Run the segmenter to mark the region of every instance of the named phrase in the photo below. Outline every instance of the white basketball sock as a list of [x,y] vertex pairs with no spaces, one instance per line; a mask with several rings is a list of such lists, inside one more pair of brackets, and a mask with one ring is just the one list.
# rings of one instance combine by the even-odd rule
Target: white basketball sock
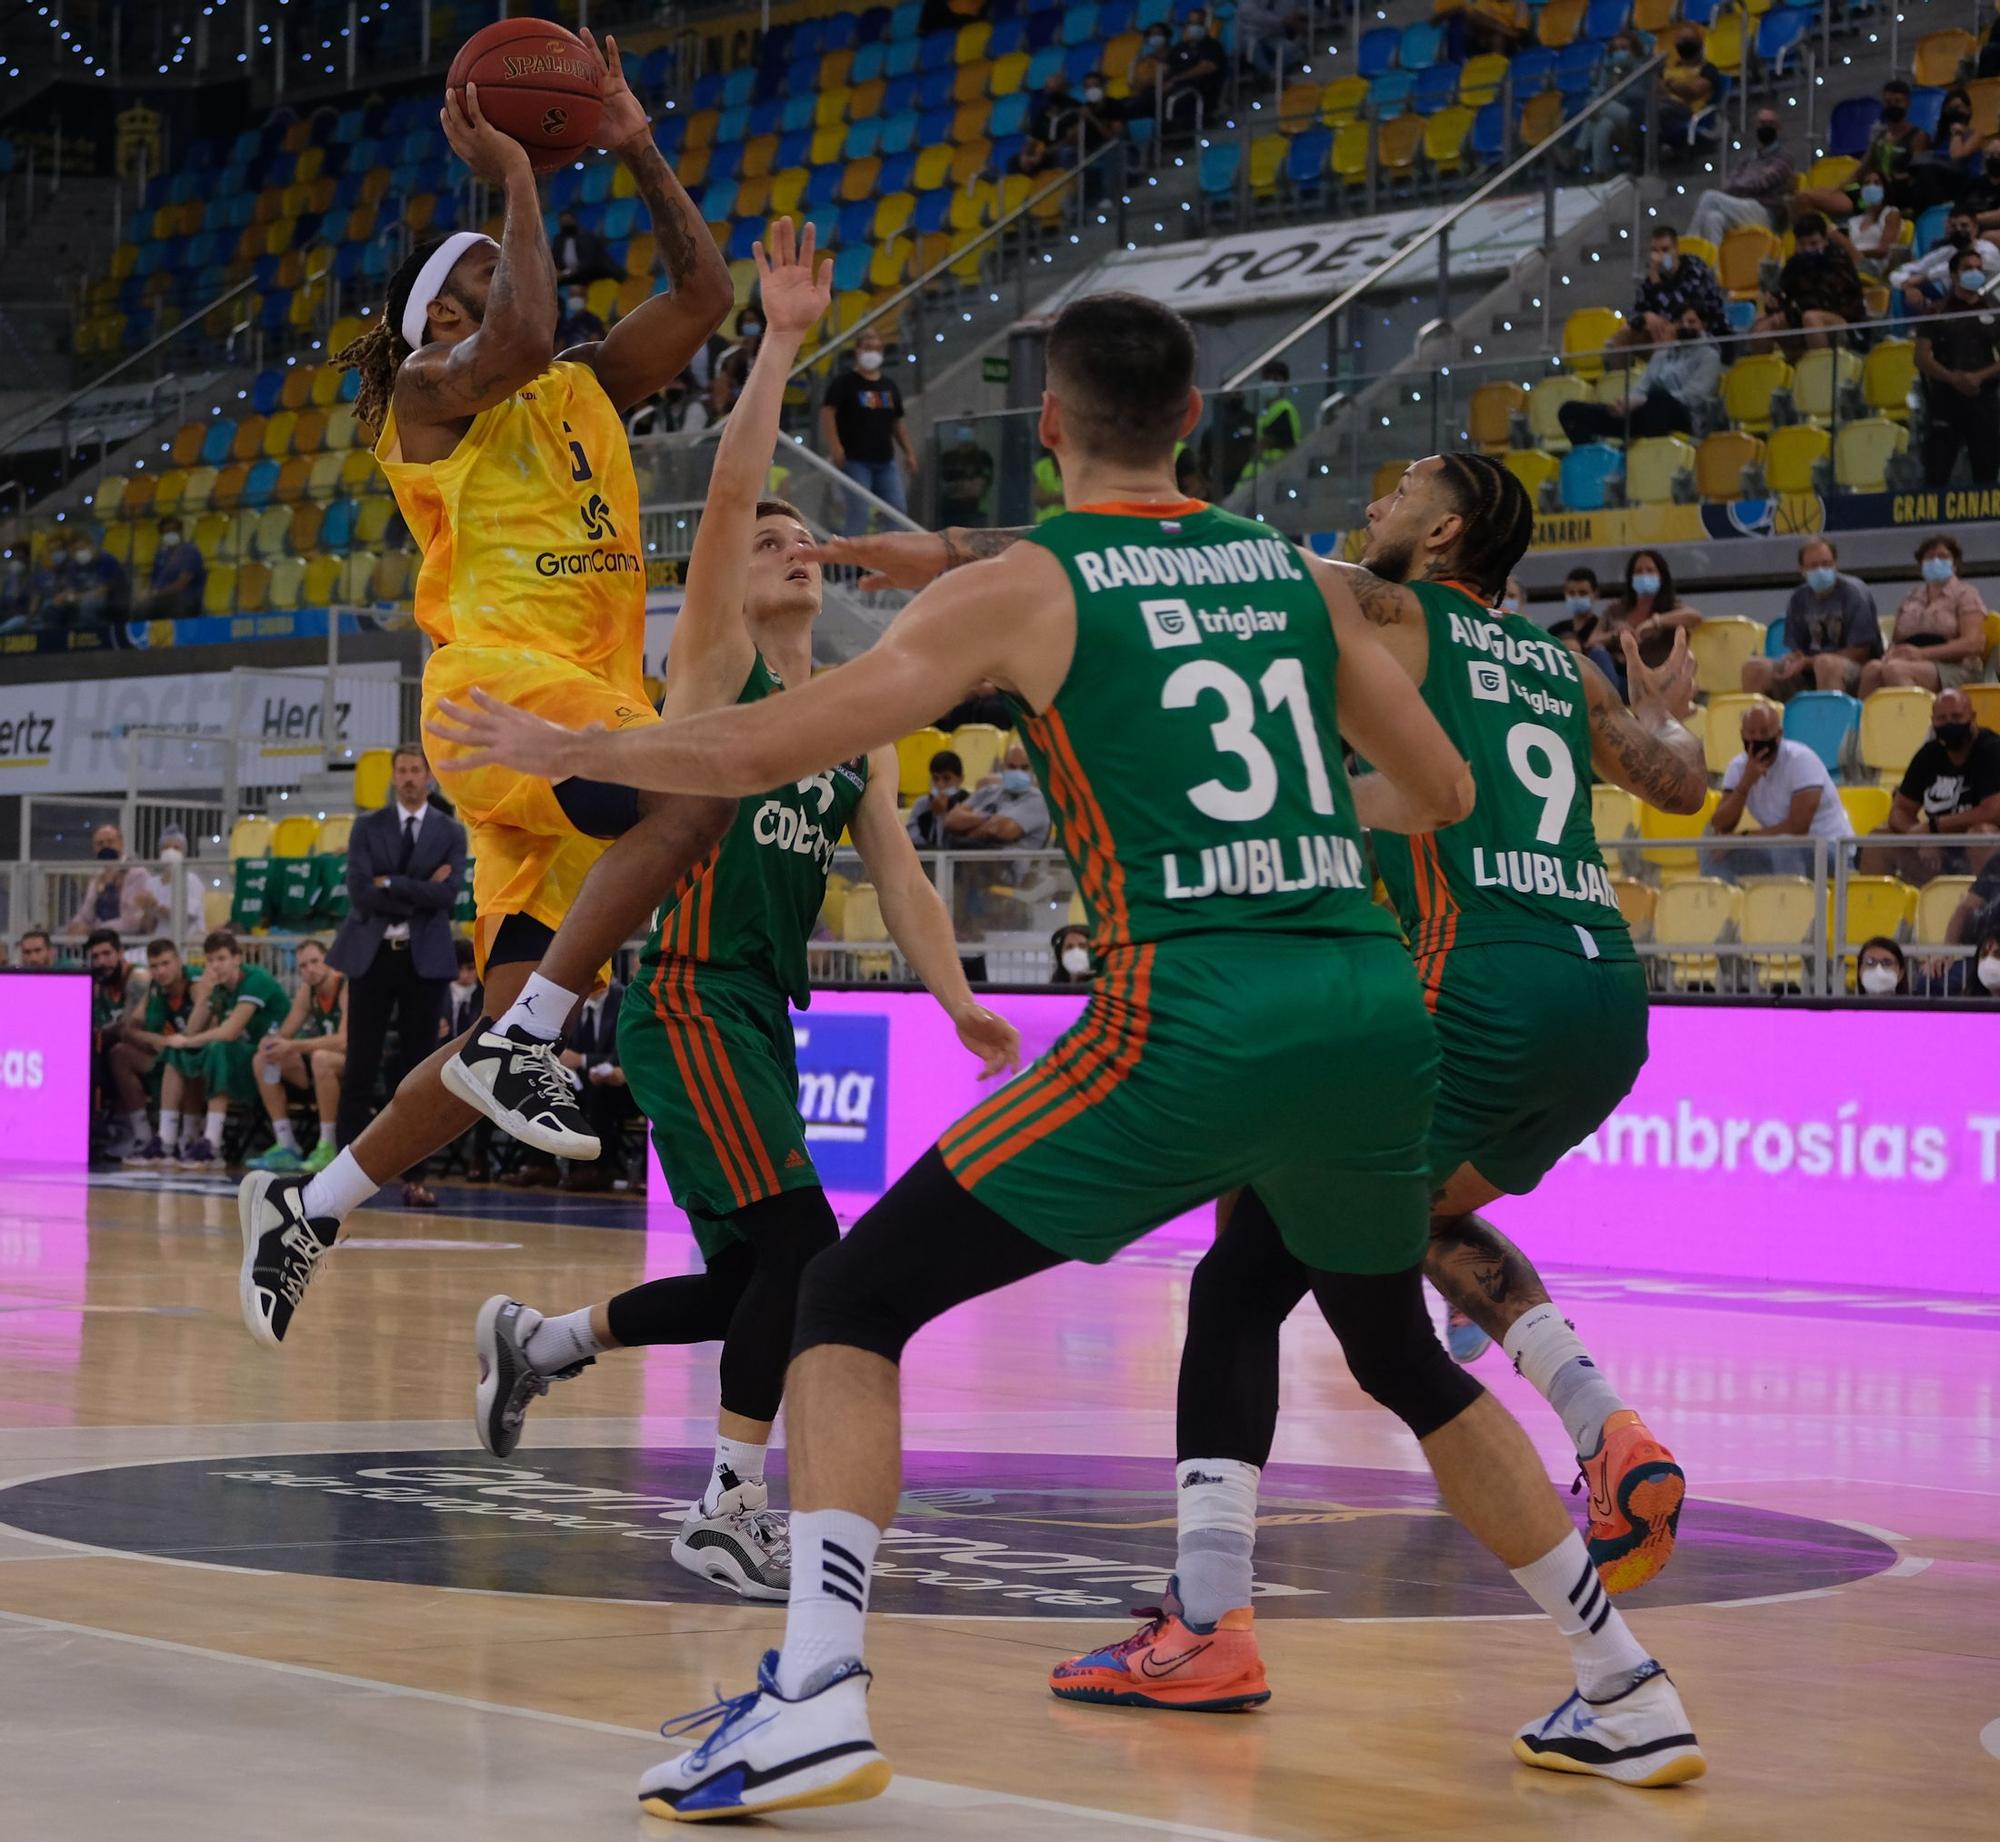
[[226,1126],[228,1108],[224,1105],[209,1108],[206,1117],[203,1135],[207,1143],[219,1153]]
[[1564,1423],[1581,1458],[1594,1456],[1602,1446],[1606,1419],[1629,1405],[1604,1376],[1553,1302],[1531,1309],[1508,1330],[1502,1346],[1520,1374],[1548,1400]]
[[704,1514],[712,1514],[726,1491],[740,1484],[763,1482],[767,1449],[765,1444],[735,1440],[718,1435],[711,1474],[702,1499]]
[[135,1144],[143,1145],[150,1136],[147,1113],[143,1107],[128,1114],[128,1129]]
[[542,1318],[522,1342],[523,1353],[537,1373],[547,1375],[601,1353],[602,1346],[591,1328],[591,1308],[585,1307],[569,1314]]
[[289,1119],[285,1119],[271,1122],[277,1146],[297,1154],[298,1146],[294,1128]]
[[1225,1612],[1249,1605],[1252,1594],[1256,1505],[1260,1468],[1241,1461],[1222,1459],[1184,1459],[1177,1464],[1177,1574],[1184,1615],[1191,1624],[1211,1627]]
[[181,1116],[179,1111],[162,1108],[159,1117],[159,1129],[158,1136],[169,1151],[177,1148],[181,1127]]
[[1578,1686],[1587,1698],[1600,1695],[1649,1659],[1647,1654],[1607,1596],[1581,1537],[1572,1530],[1557,1547],[1527,1567],[1513,1570],[1513,1577],[1552,1619],[1570,1646]]
[[829,1509],[791,1514],[792,1579],[785,1634],[776,1674],[780,1692],[790,1699],[800,1696],[814,1677],[831,1664],[862,1657],[870,1572],[882,1533],[871,1521],[850,1511]]
[[306,1185],[301,1199],[305,1214],[314,1219],[331,1218],[339,1222],[374,1194],[381,1185],[362,1169],[352,1150],[343,1148],[326,1169],[314,1175]]
[[497,1020],[496,1029],[516,1028],[543,1041],[553,1041],[560,1037],[566,1021],[577,1003],[579,994],[566,990],[537,973],[530,975],[513,1005]]

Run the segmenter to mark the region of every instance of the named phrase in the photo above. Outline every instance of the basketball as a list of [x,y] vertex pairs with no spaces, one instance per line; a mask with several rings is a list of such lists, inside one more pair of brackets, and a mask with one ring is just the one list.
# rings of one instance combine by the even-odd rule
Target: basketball
[[545,20],[523,18],[498,21],[474,34],[459,51],[448,72],[447,89],[461,95],[468,82],[479,86],[481,109],[489,122],[519,142],[528,152],[535,172],[548,172],[576,158],[590,147],[601,115],[600,68],[583,44],[562,26]]

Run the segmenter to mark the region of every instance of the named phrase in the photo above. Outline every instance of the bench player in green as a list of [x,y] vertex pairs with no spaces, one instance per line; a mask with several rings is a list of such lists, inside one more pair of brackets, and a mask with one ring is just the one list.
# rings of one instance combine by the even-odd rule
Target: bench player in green
[[[275,1142],[271,1151],[246,1160],[246,1169],[290,1172],[323,1170],[335,1156],[335,1125],[346,1058],[345,976],[328,964],[324,942],[307,938],[295,949],[299,982],[286,1017],[259,1042],[253,1066],[258,1092],[272,1126]],[[313,1093],[320,1123],[319,1139],[310,1157],[301,1157],[290,1120],[288,1091],[298,1089]]]
[[112,1056],[159,1098],[159,1128],[134,1146],[121,1160],[129,1165],[155,1167],[174,1163],[180,1148],[181,1115],[184,1104],[199,1105],[199,1089],[181,1069],[175,1059],[179,1043],[191,1023],[197,982],[189,975],[176,942],[164,936],[147,943],[148,990],[140,1015],[125,1031],[124,1044],[112,1051]]
[[[1019,1065],[1019,1035],[971,994],[946,912],[902,825],[894,748],[876,748],[744,800],[722,842],[661,905],[618,1019],[618,1052],[631,1094],[649,1121],[673,1197],[687,1213],[705,1266],[700,1274],[650,1281],[605,1302],[552,1318],[504,1295],[489,1300],[477,1320],[479,1437],[499,1457],[512,1451],[535,1396],[608,1349],[721,1340],[721,1411],[712,1474],[670,1552],[679,1564],[750,1599],[783,1600],[789,1580],[783,1522],[770,1512],[763,1460],[783,1391],[800,1275],[809,1259],[839,1239],[836,1220],[814,1167],[800,1110],[791,1008],[810,1004],[807,953],[837,842],[850,829],[892,936],[990,1077]],[[778,219],[758,257],[766,330],[756,363],[720,440],[665,668],[664,717],[769,699],[811,678],[813,628],[821,607],[821,570],[803,559],[815,540],[790,505],[759,497],[778,435],[784,386],[802,343],[828,308],[830,262],[815,276],[814,233]]]
[[[1660,1784],[1705,1769],[1675,1690],[1608,1603],[1577,1614],[1592,1563],[1518,1425],[1436,1341],[1421,1292],[1432,1186],[1426,1159],[1437,1055],[1422,992],[1391,919],[1374,904],[1336,727],[1378,765],[1375,819],[1414,834],[1463,820],[1473,805],[1470,773],[1346,585],[1261,526],[1180,497],[1171,456],[1201,414],[1191,331],[1167,307],[1114,293],[1071,302],[1050,328],[1040,436],[1060,462],[1067,510],[1007,553],[951,574],[918,595],[869,654],[787,697],[788,709],[737,708],[618,736],[562,731],[488,697],[444,713],[458,739],[527,773],[614,772],[641,784],[743,792],[905,732],[959,686],[989,677],[1018,705],[1090,911],[1102,972],[1082,1020],[1030,1071],[953,1127],[805,1277],[790,1388],[793,1586],[783,1651],[766,1655],[754,1688],[687,1719],[715,1731],[641,1779],[641,1804],[656,1814],[704,1818],[851,1800],[880,1792],[890,1774],[869,1733],[861,1656],[870,1569],[898,1495],[899,1360],[908,1336],[955,1305],[1073,1258],[1097,1262],[1185,1209],[1241,1187],[1237,1220],[1260,1219],[1299,1261],[1358,1381],[1419,1438],[1450,1506],[1559,1625],[1581,1680],[1623,1676],[1627,1688],[1584,1751],[1534,1761]],[[1218,1643],[1249,1641],[1247,1610]]]
[[[174,1161],[182,1171],[212,1172],[221,1168],[221,1144],[230,1101],[261,1106],[253,1066],[256,1044],[286,1015],[290,999],[272,974],[246,958],[234,933],[217,929],[204,940],[204,968],[192,994],[192,1029],[186,1029],[165,1056],[170,1077],[178,1076],[172,1111],[192,1117],[189,1102],[196,1087],[206,1099],[206,1121],[201,1135],[182,1145]],[[162,1083],[162,1135],[164,1139],[171,1095]]]

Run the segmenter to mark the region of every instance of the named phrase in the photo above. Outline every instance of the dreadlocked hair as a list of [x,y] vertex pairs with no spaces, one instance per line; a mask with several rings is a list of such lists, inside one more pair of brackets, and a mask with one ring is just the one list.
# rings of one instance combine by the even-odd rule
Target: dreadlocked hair
[[356,420],[378,436],[386,418],[396,374],[413,349],[403,338],[399,329],[403,313],[422,268],[445,240],[441,237],[427,240],[413,249],[391,278],[384,310],[361,335],[330,357],[334,368],[357,371],[361,383],[353,406]]
[[1448,561],[1451,572],[1496,599],[1532,541],[1534,507],[1521,481],[1503,465],[1484,453],[1442,453],[1442,479],[1464,521],[1463,528]]

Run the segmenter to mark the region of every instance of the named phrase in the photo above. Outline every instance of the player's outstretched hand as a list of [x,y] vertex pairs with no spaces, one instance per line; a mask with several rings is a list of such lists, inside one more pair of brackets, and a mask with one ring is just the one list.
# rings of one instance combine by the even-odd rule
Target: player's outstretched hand
[[817,544],[808,558],[821,564],[858,567],[866,572],[857,586],[864,590],[898,589],[919,590],[946,571],[945,547],[938,533],[894,532],[853,537],[830,537]]
[[1677,720],[1685,718],[1692,710],[1696,688],[1696,664],[1688,646],[1686,629],[1676,628],[1670,656],[1657,668],[1648,667],[1642,661],[1639,642],[1628,627],[1622,636],[1626,664],[1630,706],[1635,710],[1644,705],[1658,707]]
[[575,773],[574,748],[582,732],[554,724],[500,701],[482,688],[474,688],[469,706],[441,698],[436,712],[424,724],[426,734],[454,750],[447,766],[456,771],[495,763],[553,782]]
[[830,306],[832,259],[816,262],[816,227],[809,219],[800,235],[788,216],[770,220],[764,239],[753,244],[767,336],[801,340],[818,325]]
[[503,186],[516,174],[533,178],[529,154],[522,144],[487,121],[480,108],[476,84],[466,84],[463,98],[448,89],[440,120],[451,148],[479,179],[490,185]]
[[650,139],[651,123],[646,111],[626,81],[615,37],[607,34],[601,51],[591,31],[584,29],[576,34],[600,67],[602,110],[599,126],[598,146],[616,152],[640,137]]
[[953,1019],[961,1045],[982,1060],[981,1080],[1013,1073],[1019,1068],[1021,1056],[1020,1037],[1014,1026],[982,1005],[973,1003],[954,1013]]

